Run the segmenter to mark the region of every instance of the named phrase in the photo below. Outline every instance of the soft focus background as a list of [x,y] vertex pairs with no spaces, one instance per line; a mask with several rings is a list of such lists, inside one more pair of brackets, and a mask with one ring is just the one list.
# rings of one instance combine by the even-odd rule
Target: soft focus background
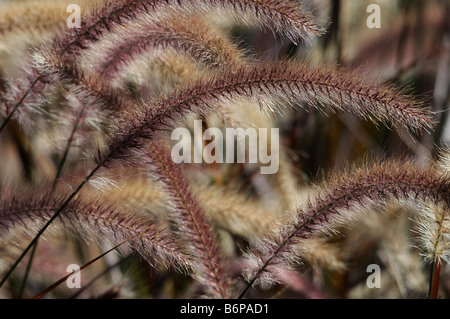
[[[437,150],[450,142],[449,108],[450,72],[450,1],[440,0],[369,0],[312,0],[305,5],[316,14],[327,33],[308,44],[302,43],[296,45],[285,39],[278,39],[266,30],[256,30],[236,24],[227,24],[218,17],[208,17],[229,33],[230,37],[251,55],[261,60],[296,59],[315,65],[326,65],[360,69],[361,75],[408,89],[417,97],[425,98],[435,113],[437,125],[431,133],[417,136],[405,131],[365,122],[347,114],[324,114],[315,110],[289,110],[269,121],[261,115],[260,125],[280,127],[283,165],[281,175],[287,192],[274,185],[273,177],[261,177],[242,165],[223,166],[207,165],[190,169],[188,173],[199,191],[204,187],[213,185],[213,192],[204,191],[204,206],[211,211],[232,209],[251,214],[256,210],[276,212],[309,192],[309,183],[323,179],[330,173],[359,161],[410,156],[422,164],[436,158]],[[319,239],[307,249],[318,249],[310,261],[301,266],[302,274],[292,286],[278,286],[268,291],[253,289],[247,297],[304,298],[425,298],[428,292],[431,265],[423,260],[417,242],[415,209],[404,208],[381,214],[363,214],[348,227],[343,228],[340,235]],[[112,253],[82,272],[82,291],[68,289],[64,284],[50,293],[48,298],[180,298],[196,296],[199,285],[183,275],[161,269],[155,270],[137,256]],[[59,127],[49,127],[46,114],[37,114],[32,127],[23,129],[14,120],[0,136],[0,185],[4,192],[35,187],[55,174],[55,166],[67,135],[62,122]],[[21,61],[27,60],[27,53],[31,47],[47,40],[56,29],[65,27],[67,3],[80,3],[85,11],[93,4],[89,1],[16,1],[0,0],[0,92],[6,88],[1,78],[12,78],[21,72]],[[65,275],[67,265],[74,263],[82,265],[112,246],[108,243],[87,241],[75,235],[56,231],[38,244],[26,287],[21,287],[28,259],[24,261],[7,286],[0,289],[0,298],[31,297]],[[133,179],[134,170],[128,169],[126,177],[113,182],[118,188],[112,187],[108,196],[123,199],[128,207],[144,210],[149,206],[158,212],[164,210],[164,202],[150,201],[156,195],[143,191],[148,185],[139,178]],[[26,245],[29,234],[24,231],[0,237],[0,269],[2,273]],[[217,227],[222,247],[229,256],[238,255],[251,235]],[[80,142],[71,152],[66,165],[75,177],[85,165],[81,159],[84,144]],[[366,284],[368,264],[378,264],[382,269],[381,289],[369,289]],[[368,4],[381,6],[381,29],[369,29],[366,24]],[[169,52],[164,62],[169,63],[174,73],[182,79],[188,69],[180,57],[173,58]],[[440,297],[450,297],[450,269],[444,265],[442,270]],[[164,77],[156,60],[146,72]],[[235,200],[233,196],[244,194],[252,203]],[[50,100],[44,109],[51,111],[54,106]],[[70,189],[70,182],[63,182],[60,187]],[[218,121],[213,117],[207,121],[212,125]],[[119,189],[128,189],[127,194],[120,195]],[[148,84],[135,81],[134,87]],[[44,2],[48,7],[44,12],[41,8]],[[11,6],[18,6],[11,16]],[[242,118],[249,117],[243,110]]]

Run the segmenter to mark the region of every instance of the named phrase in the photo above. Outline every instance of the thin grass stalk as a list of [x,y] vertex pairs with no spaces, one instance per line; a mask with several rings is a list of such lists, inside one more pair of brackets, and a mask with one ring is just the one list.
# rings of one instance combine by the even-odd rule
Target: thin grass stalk
[[430,283],[429,294],[428,298],[431,299],[436,299],[438,298],[439,286],[441,267],[441,262],[437,259],[432,263],[431,270],[432,268],[430,279]]
[[87,263],[82,266],[77,270],[68,275],[65,276],[36,295],[31,299],[41,299],[42,297],[56,288],[61,284],[66,281],[69,277],[76,274],[80,272],[106,255],[111,252],[115,250],[121,246],[139,235],[139,233],[133,236],[129,238],[128,238],[117,245],[106,251],[100,255],[91,260]]
[[84,186],[95,174],[102,166],[97,165],[86,177],[79,185],[75,190],[64,202],[61,206],[45,224],[39,231],[24,250],[15,262],[9,269],[0,282],[0,289],[11,275],[25,256],[29,251],[37,242],[42,235],[46,230],[53,222],[64,210],[69,204],[78,194]]
[[36,242],[36,243],[33,247],[33,249],[31,253],[30,258],[27,265],[25,272],[24,277],[21,284],[20,288],[19,297],[17,298],[22,299],[26,285],[29,275],[33,261],[38,244],[38,242]]
[[332,226],[352,219],[352,214],[369,205],[375,205],[381,209],[391,200],[397,200],[401,203],[413,202],[418,204],[427,203],[441,203],[446,207],[450,207],[450,178],[447,174],[437,173],[433,167],[423,168],[399,162],[379,163],[368,169],[352,170],[352,175],[347,176],[341,175],[322,185],[322,189],[317,197],[310,200],[307,206],[298,208],[298,219],[285,224],[281,234],[275,234],[269,233],[260,240],[252,251],[247,255],[249,267],[248,272],[248,283],[239,296],[241,299],[263,274],[267,275],[265,281],[271,281],[270,273],[277,270],[277,264],[284,265],[290,261],[296,245],[300,244],[305,240],[318,233],[332,232]]

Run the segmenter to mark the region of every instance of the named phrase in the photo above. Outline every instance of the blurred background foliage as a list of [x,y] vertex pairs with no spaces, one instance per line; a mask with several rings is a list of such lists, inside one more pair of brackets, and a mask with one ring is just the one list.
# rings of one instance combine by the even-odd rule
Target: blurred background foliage
[[[450,142],[450,128],[448,124],[450,61],[450,2],[443,0],[314,0],[306,4],[319,18],[327,33],[310,44],[294,44],[288,40],[275,38],[270,32],[234,25],[230,29],[230,34],[248,53],[262,60],[295,59],[307,61],[312,64],[357,68],[383,82],[391,83],[401,88],[408,87],[417,97],[425,97],[435,113],[437,126],[430,134],[415,136],[405,131],[366,122],[345,114],[323,114],[315,110],[288,110],[277,118],[283,144],[287,150],[287,161],[291,175],[299,187],[326,176],[330,172],[366,158],[377,159],[412,155],[420,163],[435,158],[438,149]],[[276,287],[268,292],[253,290],[248,297],[307,298],[321,297],[356,298],[421,298],[427,296],[430,266],[424,263],[415,247],[414,212],[406,208],[393,210],[391,214],[367,214],[354,221],[351,227],[340,230],[343,235],[324,239],[333,249],[340,261],[331,266],[304,265],[305,271],[297,284],[290,287]],[[75,291],[62,286],[52,291],[48,296],[52,298],[115,298],[137,297],[142,298],[180,298],[196,296],[199,286],[187,277],[162,269],[155,270],[136,256],[108,254],[104,259],[82,272],[83,291]],[[54,169],[53,158],[39,155],[47,146],[41,139],[27,135],[12,121],[6,132],[0,136],[0,184],[14,183],[22,186],[36,183]],[[65,235],[58,238],[40,241],[33,262],[33,277],[29,279],[23,297],[30,297],[65,275],[67,265],[73,263],[82,265],[110,247],[106,245],[87,245],[81,238]],[[0,13],[0,91],[6,87],[1,79],[13,77],[30,48],[52,33],[54,29],[64,27],[65,21],[63,11],[61,20],[51,19],[39,29],[8,30],[2,26],[7,24]],[[27,261],[25,260],[7,287],[0,290],[0,298],[19,298]],[[237,168],[221,182],[216,178],[215,183],[228,183],[246,190],[262,186],[248,185],[255,181],[246,177],[241,168]],[[367,289],[366,282],[368,275],[366,269],[369,264],[379,264],[382,270],[381,289]],[[368,5],[373,3],[381,6],[381,29],[369,29],[366,24]],[[23,244],[18,239],[0,247],[4,259],[18,255]],[[440,297],[448,298],[450,294],[450,270],[445,265],[442,271]],[[224,246],[240,247],[246,244],[243,238],[223,234],[222,242]],[[46,12],[25,12],[19,19],[45,19]],[[0,6],[19,5],[27,0],[16,1],[0,0]],[[258,196],[279,196],[263,193]],[[60,0],[56,6],[64,7]],[[37,11],[40,1],[35,1]]]

